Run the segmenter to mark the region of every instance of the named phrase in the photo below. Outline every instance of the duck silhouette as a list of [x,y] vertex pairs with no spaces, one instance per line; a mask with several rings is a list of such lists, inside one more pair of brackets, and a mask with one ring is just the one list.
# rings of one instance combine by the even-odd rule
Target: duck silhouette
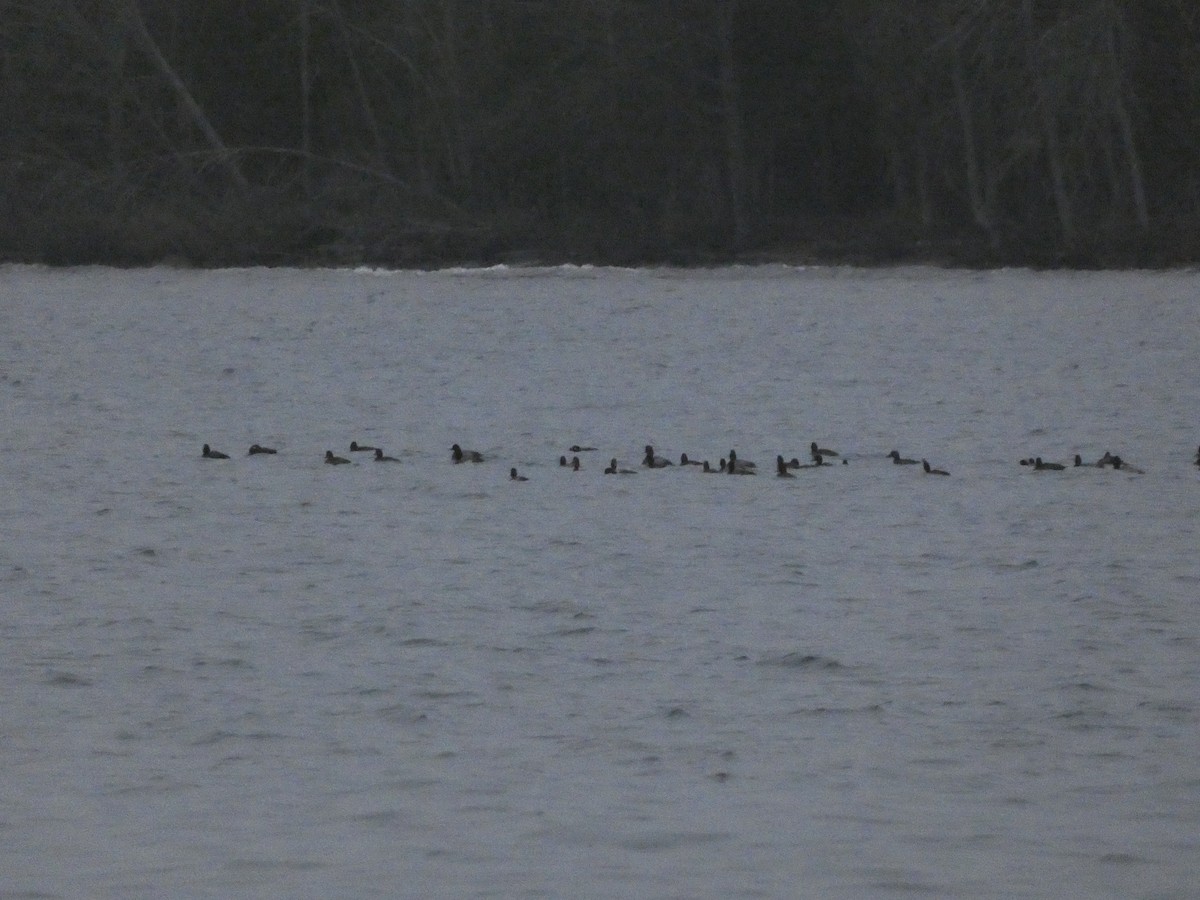
[[655,454],[653,446],[649,444],[645,446],[645,455],[643,461],[643,465],[650,468],[663,468],[675,465],[669,460]]
[[473,450],[463,450],[458,443],[454,443],[451,448],[452,456],[452,460],[455,464],[466,462],[478,463],[484,460],[483,454]]

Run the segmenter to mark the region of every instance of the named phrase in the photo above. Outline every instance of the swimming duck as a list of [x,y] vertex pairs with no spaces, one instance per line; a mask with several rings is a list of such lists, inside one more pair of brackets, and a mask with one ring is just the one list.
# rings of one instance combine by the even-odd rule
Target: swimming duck
[[1106,451],[1096,464],[1098,467],[1102,467],[1112,465],[1117,457],[1115,457],[1108,451]]
[[690,459],[686,453],[682,453],[680,463],[681,466],[700,466],[703,464],[699,461]]
[[326,464],[335,465],[347,464],[351,461],[339,456],[335,456],[331,450],[326,450],[324,461]]
[[397,458],[383,453],[382,449],[376,448],[374,452],[374,461],[379,462],[400,462]]
[[597,447],[587,446],[581,446],[576,444],[568,448],[570,452],[575,453],[593,451],[597,450]]
[[573,456],[570,468],[576,472],[581,470],[581,465],[578,456]]
[[675,465],[670,461],[663,457],[655,455],[654,450],[652,445],[646,445],[645,450],[645,456],[643,460],[643,465],[650,468],[661,468]]
[[818,457],[826,458],[839,456],[838,452],[827,449],[820,448],[815,441],[810,443],[810,454],[815,459]]
[[892,460],[894,464],[901,465],[914,465],[918,463],[918,460],[901,457],[897,450],[893,450],[886,456]]
[[559,462],[559,467],[567,467],[568,464],[565,455],[560,455]]
[[728,474],[747,475],[757,475],[757,470],[755,464],[741,461],[736,459],[736,454],[731,449],[731,457],[723,470]]
[[728,462],[728,471],[732,473],[743,474],[752,474],[752,470],[757,468],[756,463],[744,460],[738,460],[735,449],[731,449]]
[[636,474],[635,470],[620,468],[618,466],[616,458],[612,458],[609,466],[604,470],[604,474],[620,474],[625,475]]
[[277,453],[277,449],[265,447],[255,443],[250,446],[248,453],[248,455],[257,455],[264,454],[273,455]]
[[782,455],[777,455],[777,477],[788,478],[793,478],[796,476],[788,469],[788,463],[783,459]]
[[361,445],[354,441],[351,441],[349,449],[352,452],[375,452],[378,448],[373,446]]
[[1042,471],[1048,470],[1053,471],[1062,471],[1066,467],[1062,464],[1050,462],[1044,462],[1040,456],[1039,456],[1034,459],[1034,463],[1033,467],[1035,470]]
[[484,461],[483,455],[477,451],[469,450],[464,451],[458,443],[452,444],[452,459],[454,463],[471,462],[476,463]]
[[922,459],[922,464],[924,472],[928,474],[947,476],[951,473],[947,471],[939,468],[932,468],[926,459]]
[[1137,467],[1127,463],[1119,456],[1112,457],[1111,464],[1113,469],[1136,474],[1145,474],[1145,471]]
[[209,444],[205,443],[202,448],[202,458],[211,459],[229,459],[229,455],[219,451],[212,450]]
[[510,469],[510,480],[515,481],[519,481],[524,482],[530,480],[525,476],[519,475],[517,469],[514,467]]

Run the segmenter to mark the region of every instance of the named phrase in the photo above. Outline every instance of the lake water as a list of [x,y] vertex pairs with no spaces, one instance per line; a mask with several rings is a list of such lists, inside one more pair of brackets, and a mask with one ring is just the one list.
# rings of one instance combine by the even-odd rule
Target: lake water
[[[551,269],[414,272],[255,270],[210,271],[0,268],[0,583],[5,601],[0,623],[0,897],[995,898],[1192,898],[1200,881],[1200,470],[1192,462],[1200,441],[1198,274],[756,268],[707,271]],[[644,444],[669,457],[757,459],[758,477],[703,476],[696,468],[641,469]],[[1094,460],[1109,450],[1145,471],[1032,472],[1019,458]],[[774,455],[805,457],[812,440],[839,451],[848,463],[773,477]],[[891,449],[950,470],[948,479],[885,459]],[[348,453],[350,440],[382,446],[399,465]],[[557,465],[571,444],[591,445],[577,474]],[[451,443],[483,451],[485,463],[452,465]],[[325,450],[353,457],[354,466],[324,466]],[[613,456],[638,474],[602,475]],[[278,448],[277,456],[245,456],[253,442]],[[233,458],[201,460],[204,441]]]

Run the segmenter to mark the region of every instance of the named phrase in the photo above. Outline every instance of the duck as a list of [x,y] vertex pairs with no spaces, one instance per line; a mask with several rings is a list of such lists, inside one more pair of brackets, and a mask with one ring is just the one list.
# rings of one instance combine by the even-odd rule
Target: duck
[[209,444],[205,443],[202,448],[202,458],[209,459],[229,459],[228,454],[211,449]]
[[1075,454],[1074,456],[1073,467],[1100,467],[1100,462],[1092,462],[1084,463],[1080,454]]
[[1062,464],[1050,462],[1044,462],[1040,456],[1034,458],[1033,468],[1038,471],[1043,471],[1047,470],[1054,471],[1063,471],[1066,467]]
[[636,471],[631,469],[619,468],[616,458],[612,458],[609,466],[604,470],[604,474],[616,474],[627,475],[636,474]]
[[378,448],[373,446],[361,445],[354,441],[352,441],[349,448],[350,452],[375,452]]
[[777,477],[786,478],[793,478],[796,476],[789,470],[788,463],[783,459],[782,455],[777,455]]
[[560,455],[559,462],[559,467],[567,467],[568,465],[567,460],[565,455]]
[[736,459],[736,455],[731,450],[731,457],[723,470],[728,474],[747,475],[756,475],[757,471],[756,466],[752,463],[746,463]]
[[1142,469],[1127,463],[1119,456],[1112,457],[1111,464],[1114,470],[1118,470],[1135,474],[1145,474],[1145,471]]
[[1101,467],[1113,465],[1114,461],[1118,457],[1114,457],[1109,451],[1106,451],[1096,464],[1099,467]]
[[922,464],[924,472],[928,474],[947,476],[951,473],[941,468],[932,468],[926,459],[922,459]]
[[595,451],[598,448],[591,446],[583,446],[576,444],[568,448],[569,452],[575,453]]
[[247,455],[259,455],[263,454],[272,455],[276,454],[277,450],[273,448],[265,447],[255,443],[250,446]]
[[702,473],[707,474],[718,474],[724,472],[726,465],[725,461],[723,458],[720,462],[720,468],[716,469],[712,468],[708,460],[705,460],[702,464]]
[[452,454],[452,461],[457,464],[464,462],[469,462],[478,463],[484,460],[483,455],[477,451],[469,450],[464,451],[456,442],[451,448]]
[[728,462],[728,471],[732,473],[745,474],[752,473],[747,470],[753,470],[757,468],[756,463],[745,460],[738,460],[735,449],[731,449]]
[[379,462],[399,462],[399,460],[392,456],[384,454],[382,449],[376,448],[374,452],[374,461]]
[[339,456],[335,456],[331,450],[326,450],[324,461],[327,464],[334,465],[349,464],[350,460]]
[[889,458],[897,465],[913,465],[918,464],[918,460],[902,457],[897,450],[893,450],[886,456]]
[[663,457],[655,455],[653,446],[649,444],[645,446],[645,455],[643,461],[643,465],[650,468],[662,468],[675,465],[670,461]]
[[833,457],[838,457],[840,454],[834,451],[828,449],[820,448],[815,441],[810,443],[810,454],[815,459],[818,457],[826,458]]
[[510,480],[524,482],[530,480],[525,476],[519,475],[517,469],[514,467],[510,469]]
[[572,459],[570,468],[576,472],[581,470],[581,464],[578,456],[573,456]]
[[703,464],[699,461],[690,459],[686,453],[681,453],[680,464],[682,466],[700,466]]

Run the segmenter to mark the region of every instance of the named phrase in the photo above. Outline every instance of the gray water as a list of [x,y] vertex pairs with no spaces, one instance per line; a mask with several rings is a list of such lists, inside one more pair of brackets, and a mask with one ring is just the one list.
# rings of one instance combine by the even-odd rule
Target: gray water
[[[757,268],[706,272],[567,269],[430,273],[49,269],[0,268],[0,497],[0,697],[0,897],[1039,897],[1188,898],[1200,880],[1200,567],[1195,556],[1200,508],[1197,275]],[[637,470],[646,442],[668,457],[757,459],[759,477],[704,476],[692,467],[602,476],[610,456]],[[1095,459],[1108,449],[1145,471],[1030,472],[1018,458]],[[774,455],[803,456],[812,440],[840,451],[849,463],[773,478]],[[325,449],[347,456],[350,440],[381,445],[401,463],[324,466]],[[891,448],[951,470],[944,479],[884,459]],[[576,474],[557,465],[573,443],[595,445]],[[451,442],[486,453],[480,465],[451,465]],[[231,453],[230,461],[201,460],[202,442]],[[278,456],[244,456],[253,441],[279,448]]]

